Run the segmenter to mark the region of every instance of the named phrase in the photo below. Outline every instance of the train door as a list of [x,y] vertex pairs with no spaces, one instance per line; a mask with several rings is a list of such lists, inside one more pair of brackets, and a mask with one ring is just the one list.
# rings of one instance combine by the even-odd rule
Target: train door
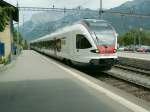
[[92,46],[89,41],[86,37],[85,35],[81,34],[77,34],[76,37],[76,50],[75,48],[76,61],[85,62],[87,62],[87,57],[89,57],[90,50],[92,47]]

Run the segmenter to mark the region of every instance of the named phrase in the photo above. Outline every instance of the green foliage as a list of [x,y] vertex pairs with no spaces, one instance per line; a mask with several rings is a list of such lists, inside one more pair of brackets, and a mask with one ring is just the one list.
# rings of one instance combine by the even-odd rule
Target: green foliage
[[119,36],[118,42],[119,44],[124,46],[133,45],[135,41],[136,46],[137,45],[139,45],[139,44],[139,40],[141,43],[140,44],[143,45],[150,45],[150,32],[146,31],[141,31],[138,29],[134,29],[130,30],[131,31],[124,33],[120,38]]
[[28,49],[28,45],[27,40],[24,40],[23,49]]
[[15,10],[13,7],[0,7],[0,31],[3,31],[6,26],[7,25],[10,18],[12,14]]
[[24,39],[23,38],[20,32],[19,35],[17,30],[14,30],[13,33],[13,42],[16,46],[21,48],[26,49],[28,48],[28,44],[26,40]]

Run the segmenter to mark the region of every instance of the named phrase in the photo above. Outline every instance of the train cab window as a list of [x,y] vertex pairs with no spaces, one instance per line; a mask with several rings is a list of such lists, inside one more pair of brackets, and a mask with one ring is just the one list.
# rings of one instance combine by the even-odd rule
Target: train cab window
[[84,35],[78,34],[76,36],[76,48],[79,49],[87,49],[92,47],[92,46]]

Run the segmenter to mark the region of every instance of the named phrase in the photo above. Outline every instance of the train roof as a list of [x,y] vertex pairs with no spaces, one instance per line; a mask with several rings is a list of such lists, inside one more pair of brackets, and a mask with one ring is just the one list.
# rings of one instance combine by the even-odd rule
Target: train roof
[[[108,22],[104,20],[90,19],[83,19],[79,21],[65,27],[61,28],[57,30],[53,33],[46,35],[37,39],[30,42],[31,43],[37,42],[42,40],[43,41],[47,40],[50,36],[55,36],[56,34],[60,34],[58,33],[65,31],[63,30],[73,25],[81,24],[82,25],[86,27],[86,28],[90,26],[88,25],[92,22],[99,23],[108,23]],[[70,31],[70,28],[69,29]]]
[[88,23],[93,22],[106,23],[109,23],[105,20],[99,19],[83,19],[79,21],[76,23],[85,22],[90,22]]
[[107,21],[105,20],[91,19],[83,19],[78,22],[103,22],[107,23]]
[[90,19],[84,19],[79,21],[76,23],[84,25],[86,27],[90,27],[91,23],[102,24],[107,24],[108,25],[110,23],[104,20]]

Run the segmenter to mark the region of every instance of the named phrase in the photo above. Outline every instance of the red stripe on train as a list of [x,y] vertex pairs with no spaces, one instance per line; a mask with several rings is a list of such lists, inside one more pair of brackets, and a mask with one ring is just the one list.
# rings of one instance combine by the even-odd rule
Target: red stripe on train
[[97,46],[98,49],[100,54],[111,54],[116,53],[116,50],[114,46],[100,45],[102,46]]

